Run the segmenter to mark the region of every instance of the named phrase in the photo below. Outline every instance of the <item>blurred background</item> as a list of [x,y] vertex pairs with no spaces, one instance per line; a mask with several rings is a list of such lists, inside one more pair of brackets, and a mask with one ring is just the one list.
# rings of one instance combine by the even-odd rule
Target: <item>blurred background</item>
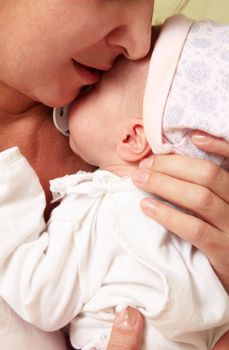
[[154,14],[153,23],[158,24],[162,23],[166,18],[176,13],[182,13],[189,17],[197,20],[202,19],[209,18],[218,21],[222,22],[229,23],[229,0],[155,0],[154,10]]

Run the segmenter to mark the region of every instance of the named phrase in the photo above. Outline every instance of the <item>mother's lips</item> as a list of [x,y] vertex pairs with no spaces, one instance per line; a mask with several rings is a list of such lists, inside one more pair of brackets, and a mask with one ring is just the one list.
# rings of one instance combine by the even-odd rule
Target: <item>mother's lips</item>
[[82,78],[84,84],[87,85],[92,84],[98,81],[102,73],[102,70],[99,70],[99,69],[86,66],[78,62],[73,59],[74,66],[78,75]]

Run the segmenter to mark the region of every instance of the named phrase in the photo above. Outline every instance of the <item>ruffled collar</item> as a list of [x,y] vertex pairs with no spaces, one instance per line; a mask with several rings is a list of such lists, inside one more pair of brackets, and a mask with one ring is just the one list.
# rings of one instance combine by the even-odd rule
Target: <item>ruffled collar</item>
[[130,176],[120,177],[108,171],[102,170],[97,170],[94,172],[90,172],[80,171],[75,174],[71,175],[67,175],[50,181],[50,189],[52,193],[53,198],[52,202],[60,201],[64,196],[75,193],[82,194],[90,196],[96,196],[110,192],[127,191],[136,189],[133,184]]

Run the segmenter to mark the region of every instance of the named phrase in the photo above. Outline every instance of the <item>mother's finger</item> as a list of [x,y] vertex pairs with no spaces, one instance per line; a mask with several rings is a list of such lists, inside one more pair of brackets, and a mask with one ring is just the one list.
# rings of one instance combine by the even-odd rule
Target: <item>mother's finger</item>
[[229,292],[229,272],[228,268],[229,264],[229,254],[224,252],[229,252],[229,235],[221,231],[198,218],[197,218],[174,208],[168,206],[163,203],[147,198],[142,201],[141,204],[143,211],[150,217],[183,239],[189,242],[193,245],[201,250],[209,259],[213,267],[217,273],[227,291]]
[[[167,175],[179,179],[205,187],[209,189],[225,200],[227,202],[229,202],[229,173],[218,166],[209,161],[201,159],[188,157],[174,154],[175,155],[163,155],[153,156],[149,158],[144,159],[140,164],[140,169],[147,169]],[[149,187],[145,189],[149,192],[151,192],[151,188]],[[135,183],[141,187],[141,182]]]
[[168,206],[161,202],[146,198],[142,200],[141,204],[142,208],[146,214],[171,231],[176,233],[180,237],[185,240],[190,242],[193,245],[198,248],[205,253],[208,257],[217,256],[220,258],[222,250],[222,246],[228,245],[229,249],[229,242],[228,235],[224,234],[220,231],[199,218],[193,216],[176,209]]
[[[225,232],[229,232],[229,205],[223,200],[207,188],[162,174],[153,171],[143,170],[141,171],[145,173],[146,182],[141,185],[142,189],[147,192],[151,192],[160,197],[181,207],[191,210],[218,228]],[[136,183],[138,183],[138,178],[136,178],[137,172],[133,175]]]
[[213,153],[219,154],[229,158],[229,142],[227,142],[223,139],[214,137],[204,133],[200,132],[196,131],[198,132],[193,133],[192,138],[193,143],[199,148],[208,152]]
[[122,313],[117,313],[111,334],[110,339],[107,350],[140,350],[142,342],[144,321],[143,317],[140,312],[136,309],[128,307],[128,308],[121,312]]

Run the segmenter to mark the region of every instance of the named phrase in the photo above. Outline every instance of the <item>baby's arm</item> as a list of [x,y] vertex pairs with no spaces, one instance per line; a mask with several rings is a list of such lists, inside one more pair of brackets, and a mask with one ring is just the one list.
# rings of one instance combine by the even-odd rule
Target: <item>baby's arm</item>
[[81,293],[79,289],[78,272],[78,250],[73,232],[73,225],[71,221],[51,220],[47,228],[43,218],[43,213],[45,206],[45,198],[43,190],[35,173],[16,147],[0,153],[0,237],[1,241],[0,248],[0,295],[22,318],[39,327],[48,330],[58,329],[69,322],[78,312],[82,304]]
[[225,333],[220,339],[217,343],[212,350],[228,350],[229,348],[229,331]]

